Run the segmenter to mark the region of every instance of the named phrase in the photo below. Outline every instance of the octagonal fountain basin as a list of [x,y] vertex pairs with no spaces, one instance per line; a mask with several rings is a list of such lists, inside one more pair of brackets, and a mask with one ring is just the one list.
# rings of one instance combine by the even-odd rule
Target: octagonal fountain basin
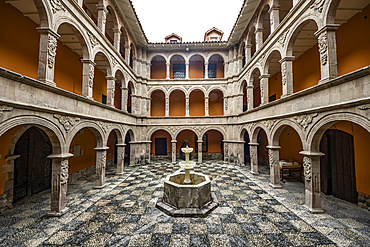
[[215,195],[211,190],[211,182],[208,176],[200,173],[191,173],[190,176],[191,184],[183,184],[185,177],[185,172],[178,172],[168,176],[164,182],[164,196],[159,198],[156,205],[159,209],[172,216],[189,216],[187,217],[196,216],[204,216],[218,206],[218,202]]

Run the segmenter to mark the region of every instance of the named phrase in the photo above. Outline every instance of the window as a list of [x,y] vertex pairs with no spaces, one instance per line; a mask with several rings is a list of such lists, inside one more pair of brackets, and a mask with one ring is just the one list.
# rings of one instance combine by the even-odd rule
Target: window
[[218,37],[210,37],[210,41],[218,41]]
[[177,43],[177,40],[170,40],[170,43],[174,44],[172,43]]
[[107,104],[107,96],[103,94],[102,95],[102,102],[103,104]]
[[211,78],[217,78],[217,64],[215,63],[209,63],[208,68],[208,77]]
[[184,79],[185,77],[185,64],[173,64],[173,79]]

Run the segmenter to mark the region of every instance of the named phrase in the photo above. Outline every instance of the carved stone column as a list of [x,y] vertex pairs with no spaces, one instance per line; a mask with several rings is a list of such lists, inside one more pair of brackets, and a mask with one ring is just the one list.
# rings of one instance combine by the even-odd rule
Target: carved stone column
[[106,161],[107,149],[108,151],[109,147],[97,147],[93,149],[96,150],[96,179],[94,188],[99,189],[105,187],[105,175]]
[[189,96],[186,96],[185,100],[187,101],[185,102],[186,104],[185,103],[186,111],[185,116],[188,117],[190,116],[189,111]]
[[198,162],[199,164],[202,163],[202,145],[203,141],[198,139]]
[[82,88],[82,96],[84,96],[90,99],[93,99],[93,85],[94,81],[95,65],[96,65],[93,61],[89,60],[82,59],[81,62],[83,63]]
[[121,175],[123,174],[124,164],[125,148],[126,144],[124,143],[119,143],[121,144],[116,144],[117,148],[117,168],[116,175]]
[[252,55],[252,51],[251,47],[252,49],[252,44],[247,44],[245,47],[245,55],[246,63],[248,63],[251,59]]
[[115,84],[116,78],[109,76],[106,77],[107,83],[107,105],[114,107],[115,88]]
[[127,112],[127,107],[128,93],[128,89],[123,87],[122,85],[121,90],[122,90],[121,101],[121,107],[122,111]]
[[116,28],[113,29],[114,37],[114,46],[115,48],[119,53],[120,49],[121,37],[121,33],[122,33],[120,29]]
[[275,31],[279,24],[280,23],[279,14],[280,7],[278,6],[272,6],[270,10],[269,9],[270,18],[271,28],[271,32],[269,33],[273,33]]
[[321,79],[319,83],[323,83],[334,78],[338,77],[337,62],[336,42],[335,31],[338,29],[339,25],[329,25],[324,27],[315,33],[316,36],[318,36],[318,44],[320,57],[321,73]]
[[248,109],[253,109],[253,89],[254,87],[250,85],[248,85],[247,88],[247,101]]
[[223,102],[223,108],[224,112],[223,115],[227,115],[229,110],[229,99],[228,97],[224,97],[222,98]]
[[18,157],[19,159],[20,155],[14,155],[10,156],[6,156],[6,158],[7,164],[2,167],[2,172],[6,174],[6,180],[4,186],[4,192],[5,201],[1,202],[1,206],[5,206],[11,208],[12,208],[12,204],[14,196],[14,162]]
[[294,57],[284,57],[284,58],[280,60],[281,67],[282,81],[282,96],[280,97],[285,97],[293,93],[293,63]]
[[267,104],[269,99],[268,94],[269,96],[268,84],[268,80],[270,76],[269,74],[264,74],[266,75],[262,75],[259,77],[260,81],[261,97],[261,105],[266,104]]
[[130,46],[131,45],[127,44],[125,46],[124,44],[125,52],[125,60],[127,63],[128,65],[130,58]]
[[207,95],[205,98],[205,116],[209,116],[209,98]]
[[170,67],[171,63],[167,62],[166,65],[166,79],[170,79]]
[[320,168],[320,157],[325,154],[319,152],[301,151],[300,154],[304,155],[303,160],[304,175],[305,183],[305,205],[307,209],[313,213],[321,213],[323,212],[321,204],[321,191]]
[[254,174],[259,174],[258,169],[258,145],[260,144],[256,143],[249,143],[250,149],[251,168],[251,173]]
[[63,154],[53,154],[48,156],[48,158],[52,159],[52,163],[51,186],[51,209],[48,215],[51,216],[61,216],[69,210],[66,206],[66,198],[68,178],[69,176],[68,172],[69,168],[68,159],[74,156],[68,152]]
[[210,63],[206,62],[204,64],[204,77],[205,79],[209,79],[208,72],[208,64]]
[[98,15],[98,19],[97,21],[98,27],[104,35],[105,33],[106,21],[107,9],[103,6],[105,5],[98,5],[97,7]]
[[186,62],[185,65],[186,65],[185,78],[185,79],[189,79],[189,62]]
[[172,154],[172,163],[175,164],[176,164],[176,148],[177,140],[171,140],[172,146],[171,152]]
[[169,97],[166,97],[165,100],[165,117],[169,117]]
[[265,29],[261,28],[257,28],[255,31],[255,36],[256,34],[255,38],[256,44],[256,51],[258,51],[258,49],[262,46],[263,42],[263,30]]
[[280,175],[279,156],[279,149],[282,147],[278,146],[268,146],[265,148],[268,148],[269,163],[270,167],[270,186],[276,189],[278,188],[282,188],[282,186],[280,184]]
[[56,54],[57,48],[57,40],[61,36],[50,29],[46,28],[39,28],[37,29],[40,34],[39,51],[37,79],[47,84],[54,86],[56,85],[54,81],[55,61]]

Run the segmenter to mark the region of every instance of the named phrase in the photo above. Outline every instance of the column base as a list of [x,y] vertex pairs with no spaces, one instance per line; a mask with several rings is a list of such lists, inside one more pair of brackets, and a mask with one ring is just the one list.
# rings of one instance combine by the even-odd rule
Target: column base
[[97,189],[101,189],[105,187],[107,185],[103,184],[105,185],[96,185],[92,188]]
[[117,171],[115,174],[116,175],[123,175],[125,173],[122,172],[118,173]]
[[321,208],[310,208],[309,206],[305,205],[304,206],[305,208],[313,214],[317,214],[324,213],[324,210]]
[[276,184],[269,183],[270,186],[275,189],[282,189],[283,188],[282,185],[278,184],[280,185],[274,185]]
[[257,171],[250,171],[251,174],[255,175],[259,175],[259,172]]
[[337,77],[326,77],[328,78],[324,78],[318,81],[319,86],[321,84],[323,84]]
[[172,164],[177,164],[177,162],[172,161]]
[[42,79],[44,80],[38,80],[50,86],[56,87],[56,83],[53,81]]
[[70,210],[69,209],[67,206],[66,208],[65,208],[62,210],[58,212],[56,211],[50,211],[47,215],[47,216],[52,217],[58,217],[63,215]]

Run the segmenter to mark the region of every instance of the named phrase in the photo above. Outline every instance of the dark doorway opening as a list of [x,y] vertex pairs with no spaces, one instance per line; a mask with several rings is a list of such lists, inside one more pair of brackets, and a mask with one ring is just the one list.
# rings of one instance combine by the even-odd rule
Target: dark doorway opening
[[129,133],[127,133],[125,138],[125,142],[126,146],[125,147],[125,151],[124,166],[129,166],[130,164],[130,143],[131,139]]
[[250,164],[250,150],[249,141],[250,143],[249,137],[247,131],[246,132],[244,135],[244,164]]
[[14,201],[16,201],[27,196],[32,195],[50,188],[51,184],[51,167],[52,161],[46,157],[52,153],[52,146],[50,141],[46,134],[40,129],[36,127],[31,127],[20,137],[15,147],[15,155],[20,155],[20,157],[15,160],[14,167]]
[[167,155],[167,138],[155,138],[155,155]]
[[336,197],[350,202],[357,203],[357,196],[356,185],[355,170],[354,147],[353,136],[343,131],[337,130],[327,130],[323,136],[320,145],[320,151],[326,155],[321,157],[320,163],[321,163],[320,169],[321,177],[321,188],[322,192],[328,195],[332,195]]

